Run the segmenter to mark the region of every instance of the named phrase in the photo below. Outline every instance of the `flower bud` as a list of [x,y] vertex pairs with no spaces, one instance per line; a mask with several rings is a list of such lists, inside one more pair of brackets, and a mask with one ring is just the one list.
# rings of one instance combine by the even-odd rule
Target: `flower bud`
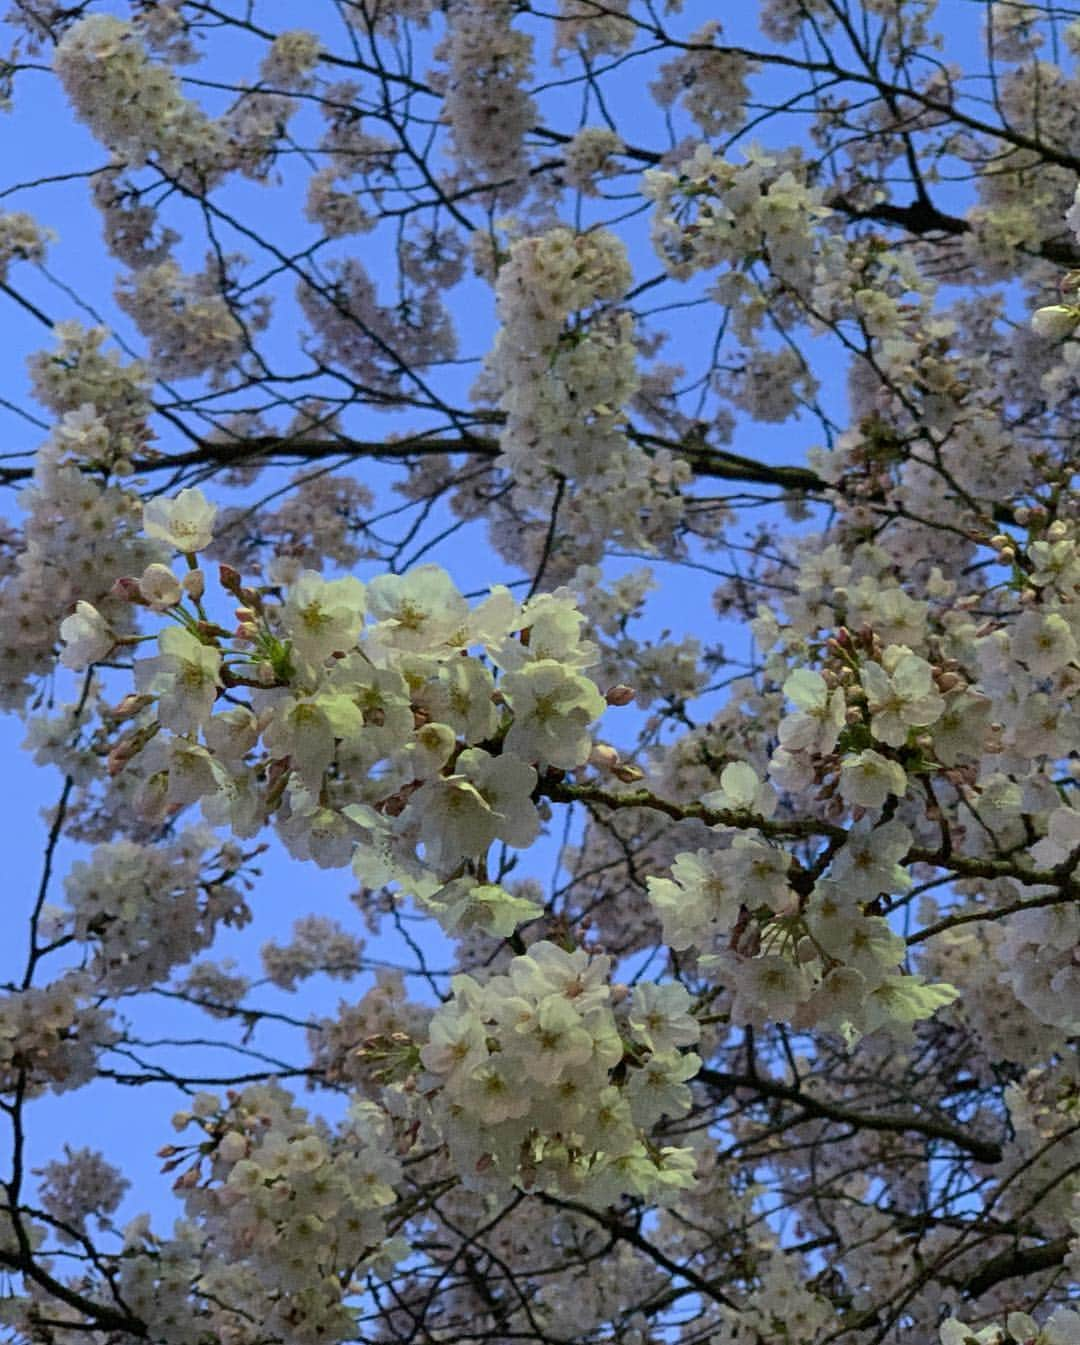
[[1035,334],[1045,339],[1059,340],[1069,336],[1080,322],[1080,310],[1067,305],[1053,305],[1037,309],[1031,319],[1031,327]]
[[609,706],[618,707],[626,706],[634,701],[636,694],[633,688],[623,684],[618,684],[608,689],[605,693],[605,700]]
[[137,714],[154,700],[152,696],[133,693],[129,693],[123,697],[119,703],[106,712],[109,719],[115,722],[120,722]]
[[158,563],[153,563],[147,566],[138,582],[138,589],[143,599],[155,610],[163,611],[175,605],[181,600],[182,592],[181,584],[168,566]]
[[239,571],[230,565],[222,563],[219,567],[219,583],[225,591],[237,597],[242,584],[242,577]]
[[590,764],[603,771],[612,771],[619,765],[619,757],[617,751],[609,745],[604,743],[596,743],[592,748],[588,759]]
[[183,590],[197,603],[202,597],[205,591],[205,577],[204,572],[198,569],[194,569],[187,572],[184,576],[182,582]]
[[108,595],[123,601],[142,603],[144,599],[140,589],[139,581],[129,575],[117,579],[110,590]]
[[230,632],[214,622],[206,621],[197,621],[194,626],[195,633],[202,637],[211,640],[230,637]]

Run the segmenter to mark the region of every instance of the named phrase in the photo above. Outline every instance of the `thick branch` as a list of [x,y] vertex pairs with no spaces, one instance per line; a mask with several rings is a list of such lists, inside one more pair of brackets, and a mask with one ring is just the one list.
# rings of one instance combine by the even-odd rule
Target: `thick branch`
[[948,1281],[955,1284],[970,1298],[978,1297],[1004,1280],[1021,1277],[1041,1271],[1052,1269],[1063,1264],[1069,1245],[1069,1237],[1061,1237],[1046,1243],[1031,1247],[1010,1249],[993,1257],[982,1266],[978,1272],[965,1281]]
[[25,1276],[48,1291],[51,1295],[91,1319],[99,1328],[126,1333],[144,1339],[148,1333],[145,1324],[138,1318],[87,1298],[57,1280],[39,1265],[32,1257],[8,1251],[0,1251],[0,1264]]
[[[960,237],[973,231],[969,220],[942,212],[928,199],[917,200],[905,206],[886,201],[863,207],[857,206],[841,194],[827,199],[827,205],[854,221],[869,220],[901,228],[916,236],[938,233]],[[1070,268],[1080,265],[1080,248],[1066,241],[1054,239],[1043,241],[1031,249],[1032,254],[1059,265]]]
[[[288,460],[311,462],[337,458],[376,458],[384,460],[404,460],[427,456],[464,454],[493,460],[502,452],[498,440],[492,436],[469,433],[454,437],[436,437],[421,433],[387,441],[346,438],[316,439],[296,437],[262,436],[232,441],[196,441],[196,446],[180,453],[144,455],[133,460],[133,471],[142,476],[207,466],[234,467],[260,459],[266,462]],[[644,448],[665,448],[688,461],[696,476],[765,485],[814,494],[824,494],[831,487],[810,469],[794,466],[774,466],[737,454],[708,448],[697,438],[681,441],[664,439],[655,435],[630,433]],[[30,478],[33,468],[29,466],[0,468],[0,485],[13,485]]]
[[1001,1161],[1002,1150],[999,1144],[978,1137],[940,1121],[912,1114],[891,1114],[858,1111],[807,1094],[798,1089],[771,1079],[755,1075],[732,1074],[703,1067],[696,1077],[696,1081],[727,1090],[743,1088],[755,1091],[764,1096],[789,1102],[799,1107],[807,1116],[840,1122],[858,1130],[921,1134],[928,1138],[946,1141],[967,1152],[984,1164],[994,1165]]
[[748,812],[710,809],[699,803],[677,803],[661,798],[645,788],[618,794],[590,784],[578,785],[548,778],[540,782],[539,793],[555,802],[592,804],[613,809],[644,808],[659,812],[676,821],[694,819],[703,821],[707,825],[756,829],[766,836],[796,838],[824,836],[841,841],[848,835],[844,828],[816,819],[767,819]]

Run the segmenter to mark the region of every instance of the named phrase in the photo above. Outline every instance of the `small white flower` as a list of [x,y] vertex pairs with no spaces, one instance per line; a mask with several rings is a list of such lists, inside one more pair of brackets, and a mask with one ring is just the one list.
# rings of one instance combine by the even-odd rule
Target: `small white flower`
[[1015,1312],[1009,1314],[1006,1320],[1006,1326],[1010,1336],[1020,1345],[1025,1345],[1029,1342],[1036,1342],[1040,1336],[1040,1327],[1027,1313]]
[[459,645],[463,642],[468,621],[468,605],[445,570],[435,565],[422,565],[404,575],[384,574],[373,579],[368,586],[368,606],[371,617],[378,623],[375,629],[376,637],[381,643],[396,649],[420,651],[442,644]]
[[465,858],[484,854],[496,838],[518,847],[528,846],[535,839],[541,821],[530,796],[537,780],[534,769],[511,755],[492,757],[481,749],[468,749],[458,757],[455,774],[428,781],[410,800],[407,818],[418,822],[428,864],[447,872]]
[[775,792],[770,785],[762,781],[752,766],[745,762],[729,762],[721,773],[719,789],[703,796],[702,801],[706,807],[719,810],[751,811],[760,816],[769,817],[775,812],[778,800]]
[[691,997],[685,987],[676,982],[660,985],[643,982],[634,987],[632,1005],[627,1021],[635,1037],[654,1052],[667,1053],[679,1047],[696,1043],[700,1036],[700,1026],[690,1013]]
[[306,570],[301,573],[290,589],[282,611],[282,622],[298,653],[312,664],[320,664],[332,653],[339,651],[346,652],[354,647],[362,624],[365,607],[365,588],[360,581],[350,576],[340,579],[327,581],[315,571]]
[[811,986],[803,970],[779,955],[765,954],[736,961],[732,966],[735,995],[731,1010],[732,1023],[762,1026],[767,1021],[789,1021],[799,1005],[809,997]]
[[1077,646],[1069,626],[1063,617],[1057,612],[1044,613],[1037,610],[1030,610],[1023,613],[1016,623],[1011,638],[1011,652],[1014,658],[1025,664],[1035,677],[1050,676],[1076,658]]
[[645,1128],[650,1127],[664,1115],[675,1118],[685,1115],[692,1103],[692,1095],[686,1081],[696,1075],[701,1065],[701,1058],[695,1053],[678,1054],[675,1050],[656,1054],[642,1067],[631,1072],[626,1090],[634,1121]]
[[860,680],[865,691],[871,716],[870,729],[876,739],[896,748],[905,743],[909,728],[927,726],[935,722],[945,710],[945,701],[934,685],[931,665],[923,659],[909,652],[902,652],[893,660],[887,656],[898,647],[892,646],[885,653],[885,666],[875,662],[866,663],[860,671]]
[[140,693],[158,697],[158,716],[162,724],[177,733],[194,733],[208,720],[220,685],[221,655],[217,649],[203,644],[188,630],[169,626],[158,635],[159,656],[138,662],[135,666],[136,687]]
[[80,670],[106,657],[115,644],[115,637],[104,618],[91,603],[83,601],[77,601],[75,612],[61,622],[60,636],[65,646],[61,654],[60,661],[65,667]]
[[544,659],[504,676],[501,687],[514,712],[514,720],[505,742],[505,750],[527,761],[537,761],[564,769],[573,769],[587,761],[592,744],[588,726],[606,710],[606,703],[593,682],[580,675],[575,674],[553,660]]
[[844,723],[845,699],[843,691],[837,688],[831,692],[821,675],[810,669],[798,669],[785,680],[783,694],[798,707],[798,713],[786,716],[779,724],[778,736],[782,746],[792,752],[807,751],[813,753],[828,754],[833,750]]
[[189,488],[181,491],[173,501],[158,497],[144,504],[143,525],[146,535],[169,543],[179,551],[189,554],[205,549],[212,541],[212,528],[217,506],[209,502],[198,488]]
[[695,945],[702,947],[713,925],[721,932],[729,928],[738,918],[742,897],[738,856],[731,850],[709,852],[700,850],[696,852],[681,852],[676,857],[669,878],[650,876],[646,880],[651,904],[661,919],[664,942],[678,952]]
[[840,796],[850,805],[868,808],[880,808],[890,793],[901,797],[905,794],[907,786],[907,776],[902,766],[871,749],[846,756],[842,762],[839,785]]

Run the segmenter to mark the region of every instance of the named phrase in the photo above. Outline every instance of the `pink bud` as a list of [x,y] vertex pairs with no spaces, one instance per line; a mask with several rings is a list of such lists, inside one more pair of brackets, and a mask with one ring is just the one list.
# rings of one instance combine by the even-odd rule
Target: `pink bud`
[[234,567],[222,563],[219,567],[219,582],[224,590],[236,595],[242,584],[242,576]]
[[124,601],[142,604],[145,600],[140,590],[138,579],[128,576],[116,579],[108,595]]
[[135,693],[129,693],[114,707],[108,711],[108,718],[118,722],[131,717],[139,712],[152,701],[152,697]]

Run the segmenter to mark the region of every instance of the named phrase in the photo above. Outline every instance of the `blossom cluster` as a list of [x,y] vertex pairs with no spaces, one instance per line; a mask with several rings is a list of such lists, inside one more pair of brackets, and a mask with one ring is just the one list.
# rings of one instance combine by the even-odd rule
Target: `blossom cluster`
[[[35,372],[42,382],[49,381],[55,402],[65,410],[50,439],[37,453],[32,480],[20,501],[26,516],[14,569],[0,591],[0,618],[6,635],[0,655],[0,697],[9,708],[25,703],[34,677],[42,675],[53,657],[56,630],[62,618],[80,605],[79,625],[97,633],[94,658],[104,658],[117,640],[131,631],[130,608],[109,595],[114,580],[161,560],[163,553],[155,541],[138,535],[139,504],[133,492],[84,471],[86,463],[99,464],[105,471],[126,469],[146,426],[137,416],[144,407],[142,380],[97,353],[98,335],[83,341],[80,333],[63,332],[61,352],[74,348],[88,355],[85,371],[78,359],[70,365],[64,353],[53,364],[41,361]],[[107,400],[118,386],[114,415],[99,415],[94,397]],[[83,395],[84,401],[68,411],[68,398]]]
[[87,1235],[86,1220],[93,1214],[99,1228],[109,1227],[111,1214],[115,1211],[130,1183],[100,1152],[86,1147],[73,1150],[65,1145],[65,1159],[49,1161],[41,1171],[40,1191],[43,1207],[57,1223],[57,1234],[62,1242],[72,1243]]
[[563,150],[565,164],[564,173],[567,184],[590,196],[599,194],[597,181],[618,171],[616,158],[625,148],[621,139],[616,133],[605,127],[586,127],[576,133]]
[[57,934],[69,926],[74,939],[94,949],[89,968],[100,984],[116,991],[145,988],[167,979],[171,971],[211,945],[219,924],[242,928],[251,915],[241,894],[226,878],[244,862],[235,845],[222,850],[209,828],[194,828],[159,849],[124,840],[96,847],[87,860],[75,860],[65,879],[65,894],[71,912],[56,916]]
[[[386,574],[365,585],[353,578],[328,580],[303,570],[277,603],[268,592],[245,588],[234,571],[222,572],[227,589],[240,604],[232,632],[205,619],[203,571],[194,568],[180,582],[167,567],[155,563],[124,589],[135,603],[174,618],[157,636],[157,655],[135,662],[135,718],[111,751],[110,768],[118,772],[138,755],[146,780],[140,807],[150,814],[200,801],[207,820],[250,837],[272,813],[289,850],[329,868],[350,863],[368,883],[397,882],[455,927],[466,917],[499,928],[533,913],[533,907],[483,883],[487,853],[495,842],[525,848],[536,838],[542,821],[534,798],[540,772],[573,770],[587,762],[593,745],[591,726],[606,708],[605,698],[584,671],[596,660],[595,646],[581,638],[583,619],[567,590],[519,604],[502,588],[472,610],[443,570],[424,565],[404,577]],[[144,509],[145,531],[193,559],[211,542],[215,510],[196,489],[151,502]],[[80,667],[106,656],[117,638],[93,605],[83,602],[62,628],[67,663]],[[249,687],[252,704],[216,710],[223,688]],[[446,893],[442,888],[465,872],[480,880]]]
[[93,14],[70,27],[56,48],[55,68],[77,113],[97,137],[126,162],[140,166],[152,153],[166,172],[184,176],[194,188],[204,187],[216,176],[223,149],[223,135],[198,104],[182,96],[177,78],[166,65],[151,61],[135,26],[111,15]]
[[[174,1117],[176,1129],[198,1126],[207,1138],[195,1146],[165,1146],[170,1169],[187,1165],[177,1184],[183,1194],[188,1216],[198,1228],[204,1267],[199,1283],[202,1295],[231,1304],[227,1317],[242,1316],[244,1302],[261,1303],[260,1328],[302,1342],[348,1339],[355,1333],[355,1319],[344,1302],[353,1285],[340,1279],[340,1267],[353,1266],[358,1277],[373,1263],[389,1265],[409,1249],[400,1239],[392,1240],[386,1228],[401,1177],[389,1118],[372,1104],[354,1101],[344,1122],[334,1129],[296,1104],[284,1090],[269,1084],[230,1094],[224,1103],[216,1094],[197,1094],[190,1110]],[[243,1285],[234,1282],[240,1267]]]
[[49,234],[29,215],[24,212],[11,212],[0,212],[0,281],[6,278],[8,264],[13,260],[43,261]]
[[20,1091],[31,1097],[40,1094],[47,1087],[58,1093],[84,1086],[96,1075],[102,1051],[113,1044],[119,1036],[111,1009],[97,1006],[94,979],[84,971],[68,971],[43,988],[34,987],[6,992],[0,999],[0,1087],[5,1094]]
[[672,275],[684,278],[701,271],[724,267],[736,270],[761,257],[767,257],[771,273],[798,289],[806,289],[812,277],[817,245],[816,225],[832,212],[823,204],[820,191],[807,185],[796,161],[784,167],[777,159],[758,150],[748,151],[745,164],[732,164],[701,143],[691,156],[678,164],[675,171],[656,169],[646,171],[642,193],[655,204],[652,233],[654,247]]
[[528,33],[512,27],[514,8],[510,0],[486,0],[481,5],[472,0],[452,0],[447,7],[447,34],[435,50],[436,59],[444,61],[447,68],[436,77],[445,90],[442,115],[451,128],[455,153],[465,174],[495,184],[495,196],[504,205],[520,198],[525,167],[524,134],[535,118],[535,103],[522,87],[531,74],[533,41]]
[[576,488],[562,506],[582,560],[594,560],[603,537],[622,536],[635,545],[649,545],[649,538],[671,530],[680,514],[678,487],[687,479],[683,467],[661,453],[650,458],[624,435],[625,408],[638,386],[633,318],[615,306],[629,288],[631,276],[624,243],[606,230],[579,234],[560,226],[541,234],[517,239],[497,274],[496,295],[501,326],[484,375],[496,390],[507,421],[501,436],[502,458],[513,480],[515,497],[524,507],[549,507],[559,481],[573,481]]
[[700,1029],[689,1012],[690,997],[681,985],[642,986],[635,989],[622,1036],[614,1013],[615,996],[609,980],[610,959],[540,941],[510,962],[506,973],[480,982],[465,973],[452,979],[452,997],[434,1013],[418,1057],[430,1077],[419,1089],[431,1089],[434,1121],[467,1185],[481,1191],[503,1191],[514,1185],[575,1195],[603,1207],[628,1194],[664,1204],[693,1182],[694,1151],[652,1140],[651,1131],[662,1118],[678,1119],[690,1109],[689,1081],[702,1063],[696,1054],[678,1049],[696,1042]]
[[[270,317],[265,305],[247,315],[247,322],[242,321],[221,291],[222,283],[217,260],[210,257],[205,273],[187,274],[171,259],[139,268],[118,287],[117,301],[131,316],[149,342],[154,367],[176,377],[191,377],[210,372],[220,374],[229,369],[248,348],[251,331],[264,327]],[[235,265],[236,257],[225,260]]]
[[651,86],[651,92],[661,106],[670,107],[678,98],[704,136],[718,136],[740,125],[749,95],[747,79],[754,67],[742,53],[715,49],[714,42],[721,32],[720,21],[712,19],[691,35],[687,49],[661,67],[660,76]]
[[1014,1312],[1009,1314],[1003,1325],[997,1323],[977,1328],[966,1325],[953,1316],[942,1323],[940,1330],[941,1345],[1011,1345],[1069,1345],[1080,1337],[1080,1312],[1063,1306],[1054,1311],[1041,1325],[1026,1313]]

